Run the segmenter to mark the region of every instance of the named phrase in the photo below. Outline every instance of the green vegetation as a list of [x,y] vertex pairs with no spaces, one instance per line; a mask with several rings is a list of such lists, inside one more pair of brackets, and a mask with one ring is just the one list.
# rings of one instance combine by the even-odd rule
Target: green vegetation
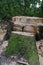
[[[14,16],[18,16],[21,15],[26,16],[30,16],[43,17],[42,12],[43,14],[43,5],[42,1],[38,0],[0,0],[0,18],[3,18],[5,16],[12,16],[10,17]],[[36,7],[37,3],[39,6],[40,7]],[[42,3],[42,4],[41,5],[41,3]]]
[[8,46],[6,48],[6,52],[5,52],[7,56],[9,56],[13,54],[20,54],[22,56],[26,55],[28,61],[30,65],[40,65],[39,62],[38,55],[36,47],[36,42],[34,37],[29,37],[16,34],[12,34],[10,38]]
[[[12,18],[11,17],[7,17],[5,16],[2,20],[3,21],[1,25],[4,24],[3,27],[5,26],[5,28],[4,29],[6,29],[7,30],[5,36],[4,36],[4,40],[9,40],[12,31],[14,26],[14,23],[12,22]],[[7,25],[6,27],[5,25]],[[6,24],[7,23],[7,24]]]

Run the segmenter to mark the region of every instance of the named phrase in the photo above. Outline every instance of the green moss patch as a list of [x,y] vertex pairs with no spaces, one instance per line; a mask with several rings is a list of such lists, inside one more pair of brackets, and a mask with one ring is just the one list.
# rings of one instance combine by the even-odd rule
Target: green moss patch
[[36,46],[36,42],[34,37],[29,37],[21,35],[16,34],[12,34],[10,39],[9,42],[8,46],[6,48],[6,52],[5,52],[7,56],[9,56],[13,54],[20,54],[22,56],[26,55],[28,61],[30,65],[40,65],[39,62],[38,54],[37,51]]

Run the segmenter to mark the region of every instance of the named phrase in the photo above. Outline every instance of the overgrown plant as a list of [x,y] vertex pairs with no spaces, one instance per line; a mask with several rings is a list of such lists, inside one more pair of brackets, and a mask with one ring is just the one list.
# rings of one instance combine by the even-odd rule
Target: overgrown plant
[[6,25],[8,25],[4,28],[7,30],[5,35],[4,40],[9,40],[11,33],[13,29],[14,23],[13,25],[12,18],[10,17],[5,16],[3,19],[5,24]]

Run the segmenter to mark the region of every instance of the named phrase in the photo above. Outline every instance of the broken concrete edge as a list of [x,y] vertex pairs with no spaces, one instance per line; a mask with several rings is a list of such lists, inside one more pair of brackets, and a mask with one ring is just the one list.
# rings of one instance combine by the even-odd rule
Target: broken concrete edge
[[34,37],[34,33],[23,32],[17,31],[12,31],[13,34],[17,34],[21,35],[28,36]]
[[37,19],[43,19],[43,18],[39,17],[35,17],[25,16],[15,16],[11,18],[17,18],[15,17],[20,18],[26,18]]

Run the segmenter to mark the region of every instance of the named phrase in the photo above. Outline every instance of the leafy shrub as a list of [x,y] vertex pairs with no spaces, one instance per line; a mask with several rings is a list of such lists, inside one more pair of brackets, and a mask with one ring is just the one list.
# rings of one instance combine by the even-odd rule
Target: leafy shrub
[[3,18],[6,23],[6,20],[8,24],[7,25],[6,30],[7,30],[6,34],[4,38],[5,40],[9,40],[11,33],[12,29],[13,31],[13,26],[14,26],[13,22],[10,21],[13,20],[9,17],[5,17]]

